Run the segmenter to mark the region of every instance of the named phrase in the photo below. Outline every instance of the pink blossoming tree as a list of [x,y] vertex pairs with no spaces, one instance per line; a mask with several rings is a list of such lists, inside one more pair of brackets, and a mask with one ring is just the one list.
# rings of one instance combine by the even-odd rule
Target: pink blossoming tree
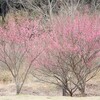
[[[63,92],[64,97],[66,95],[74,96],[72,95],[78,90],[80,91],[82,95],[85,95],[85,90],[86,82],[90,80],[91,78],[95,76],[95,75],[99,69],[100,65],[100,63],[97,63],[97,61],[100,57],[100,17],[98,16],[90,15],[86,14],[82,15],[78,14],[72,18],[69,16],[57,16],[57,17],[53,19],[50,31],[46,36],[45,42],[46,40],[47,47],[45,52],[38,62],[39,65],[43,67],[41,67],[38,69],[37,69],[39,76],[39,77],[33,73],[31,74],[39,79],[39,80],[48,82],[49,83],[55,84],[61,87]],[[41,78],[41,74],[45,74],[44,75],[46,78],[49,77],[49,81],[48,79],[45,80]]]
[[10,17],[7,23],[6,23],[2,26],[0,26],[0,60],[7,68],[10,72],[13,77],[14,81],[15,81],[16,89],[16,94],[18,94],[20,93],[22,88],[24,84],[30,69],[33,64],[40,54],[42,53],[43,49],[42,44],[40,48],[40,44],[42,43],[40,37],[39,37],[42,33],[42,27],[40,27],[39,20],[29,20],[28,18],[22,17],[18,18]]

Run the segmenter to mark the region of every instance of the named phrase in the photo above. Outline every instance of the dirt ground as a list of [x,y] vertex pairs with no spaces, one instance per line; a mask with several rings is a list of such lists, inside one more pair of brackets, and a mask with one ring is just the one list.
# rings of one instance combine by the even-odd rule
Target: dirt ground
[[74,97],[69,97],[55,96],[51,97],[49,96],[32,96],[26,95],[22,95],[20,96],[2,96],[1,95],[0,100],[100,100],[100,97],[80,97],[82,98]]

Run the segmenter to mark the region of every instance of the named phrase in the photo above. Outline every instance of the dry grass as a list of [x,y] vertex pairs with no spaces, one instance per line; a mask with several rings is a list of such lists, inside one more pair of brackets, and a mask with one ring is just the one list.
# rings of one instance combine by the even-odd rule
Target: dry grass
[[[31,77],[27,79],[22,89],[21,94],[26,95],[41,96],[60,96],[62,95],[62,91],[61,88],[58,87],[54,85],[46,83],[42,83],[38,80],[35,79],[35,78],[28,76]],[[14,98],[16,94],[16,90],[15,85],[13,81],[9,81],[13,79],[12,78],[9,72],[3,71],[1,71],[0,76],[0,81],[1,79],[0,84],[0,96],[14,96]],[[86,92],[87,96],[100,96],[100,73],[98,73],[96,77],[95,77],[87,83],[86,88]],[[79,96],[78,92],[77,94],[76,92],[75,96]],[[2,81],[5,80],[7,81]],[[7,100],[9,100],[8,98]]]
[[13,82],[12,81],[13,79],[10,72],[5,70],[0,70],[0,83],[4,83],[2,84],[7,83]]

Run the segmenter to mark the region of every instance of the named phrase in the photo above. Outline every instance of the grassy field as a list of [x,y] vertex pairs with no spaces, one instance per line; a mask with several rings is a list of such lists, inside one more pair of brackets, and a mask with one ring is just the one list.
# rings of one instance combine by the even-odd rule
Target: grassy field
[[80,98],[76,97],[71,97],[73,98],[69,97],[55,96],[54,97],[46,96],[33,96],[25,95],[21,95],[19,96],[2,96],[1,95],[0,100],[100,100],[100,97],[78,97]]

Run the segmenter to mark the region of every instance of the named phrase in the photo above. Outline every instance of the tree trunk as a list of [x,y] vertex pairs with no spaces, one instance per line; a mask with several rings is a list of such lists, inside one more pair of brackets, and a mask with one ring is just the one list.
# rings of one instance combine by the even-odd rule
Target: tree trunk
[[72,91],[69,91],[70,96],[72,97],[73,95]]
[[62,90],[62,94],[63,96],[67,96],[66,93],[66,89],[64,87]]
[[85,91],[85,89],[83,89],[80,91],[82,96],[85,97],[86,96]]
[[17,77],[13,78],[15,79],[16,91],[16,93],[17,95],[21,93],[20,92],[21,90],[19,81]]
[[72,98],[73,94],[71,91],[70,92],[69,90],[67,95],[66,90],[64,87],[62,90],[62,95],[65,96],[71,96]]
[[16,84],[16,94],[19,95],[21,90],[19,84]]

